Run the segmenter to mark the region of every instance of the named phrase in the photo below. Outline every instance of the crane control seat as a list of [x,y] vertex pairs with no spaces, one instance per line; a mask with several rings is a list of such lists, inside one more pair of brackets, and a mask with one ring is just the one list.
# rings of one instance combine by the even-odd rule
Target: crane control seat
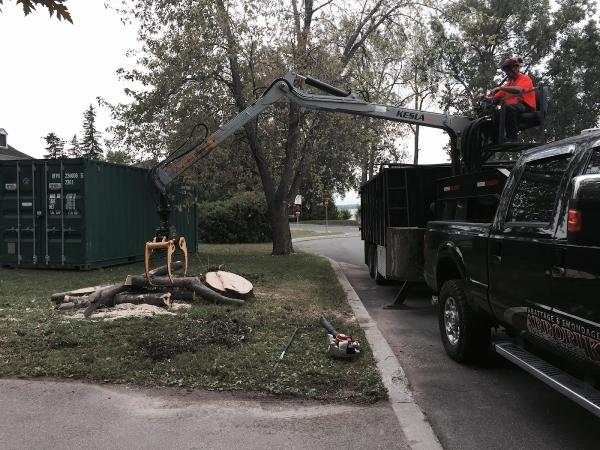
[[536,110],[534,111],[523,113],[519,115],[518,130],[522,130],[543,125],[545,121],[545,117],[548,109],[548,88],[543,86],[538,86],[534,88],[536,100]]

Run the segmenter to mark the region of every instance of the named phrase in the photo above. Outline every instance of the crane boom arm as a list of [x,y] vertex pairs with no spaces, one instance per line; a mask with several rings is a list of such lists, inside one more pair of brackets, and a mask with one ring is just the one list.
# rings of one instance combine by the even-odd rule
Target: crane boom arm
[[[309,77],[304,77],[290,71],[282,78],[275,80],[263,95],[238,115],[226,123],[198,146],[179,156],[168,159],[156,165],[152,171],[154,184],[159,191],[164,194],[171,183],[199,160],[207,155],[228,137],[259,115],[264,110],[284,97],[304,108],[366,116],[392,121],[442,129],[450,135],[454,146],[460,142],[459,136],[474,120],[465,116],[444,114],[371,103],[357,98],[352,93],[346,93],[334,87]],[[317,95],[308,93],[296,87],[295,82],[299,79],[332,95]]]

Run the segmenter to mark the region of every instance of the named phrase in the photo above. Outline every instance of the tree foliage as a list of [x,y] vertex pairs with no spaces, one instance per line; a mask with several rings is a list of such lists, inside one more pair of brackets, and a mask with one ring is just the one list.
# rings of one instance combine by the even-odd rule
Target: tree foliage
[[211,243],[253,243],[266,242],[272,238],[269,218],[264,195],[256,192],[241,192],[228,199],[211,202],[199,203],[199,239],[204,242]]
[[[55,14],[58,20],[65,20],[73,24],[72,18],[65,4],[67,0],[16,0],[16,3],[22,6],[24,14],[28,15],[34,11],[38,5],[47,9],[51,17]],[[3,0],[0,0],[0,5],[3,5]]]
[[[353,64],[359,53],[381,29],[403,19],[409,4],[406,0],[368,0],[350,6],[339,0],[316,2],[312,0],[245,0],[236,2],[227,0],[206,0],[194,2],[158,0],[137,0],[129,13],[141,22],[140,39],[146,45],[138,70],[120,73],[125,79],[141,83],[145,89],[129,91],[134,103],[115,107],[112,111],[121,122],[115,129],[118,143],[128,148],[138,148],[157,157],[163,156],[182,142],[196,123],[203,122],[213,129],[248,106],[274,79],[283,75],[290,68],[334,84],[352,84],[359,68]],[[277,255],[292,251],[286,208],[305,180],[324,180],[335,190],[355,186],[356,151],[369,136],[379,142],[382,133],[376,129],[369,134],[362,131],[376,127],[359,120],[300,110],[297,106],[282,102],[263,114],[260,120],[250,123],[236,136],[237,152],[245,152],[252,160],[269,208],[274,236],[273,251]],[[237,160],[228,160],[229,167],[239,164]],[[235,154],[229,142],[229,155]]]
[[503,78],[498,66],[503,55],[518,54],[524,58],[525,64],[522,69],[533,75],[534,81],[539,81],[544,62],[552,53],[557,41],[561,35],[583,19],[591,4],[589,0],[556,1],[556,9],[552,8],[549,0],[524,1],[520,0],[457,0],[447,3],[442,12],[432,20],[432,28],[436,34],[437,58],[442,61],[445,79],[442,103],[444,109],[466,113],[473,112],[473,106],[480,92],[500,84]]
[[97,130],[95,122],[96,118],[96,113],[94,108],[91,104],[89,108],[84,112],[83,133],[83,137],[80,143],[81,156],[92,159],[99,159],[103,156],[103,151],[99,143],[100,136],[100,132]]
[[112,163],[124,165],[132,165],[135,161],[133,155],[123,150],[108,150],[106,154],[105,160]]
[[600,29],[596,21],[590,20],[581,25],[569,28],[560,39],[557,49],[547,64],[548,68],[544,77],[551,93],[545,129],[545,137],[550,140],[560,139],[578,133],[583,129],[597,127],[599,123],[600,113],[600,64]]
[[69,143],[69,148],[67,149],[67,153],[68,157],[73,158],[80,158],[82,155],[82,153],[79,141],[76,134],[75,133]]
[[[520,54],[527,61],[523,69],[551,89],[551,108],[543,138],[557,138],[597,123],[600,91],[597,87],[598,25],[589,19],[594,3],[590,0],[456,0],[411,2],[407,0],[362,0],[356,3],[339,0],[134,0],[124,14],[140,23],[139,39],[144,44],[134,71],[120,70],[120,77],[138,87],[127,89],[132,103],[110,106],[118,123],[112,130],[115,136],[110,151],[157,161],[174,151],[190,150],[205,137],[196,124],[203,123],[212,131],[250,105],[275,79],[291,69],[342,87],[352,86],[358,95],[367,101],[421,109],[435,108],[434,100],[444,112],[472,115],[479,93],[503,82],[497,63],[505,54]],[[407,159],[399,140],[410,128],[367,118],[308,111],[282,101],[243,128],[188,173],[200,189],[200,198],[215,201],[242,191],[263,190],[270,214],[274,254],[286,254],[292,250],[287,217],[289,204],[298,192],[314,201],[357,186],[359,179],[366,181],[382,161]],[[556,114],[562,107],[574,114]]]
[[59,138],[54,132],[50,132],[43,138],[46,142],[46,148],[45,146],[46,153],[43,158],[50,159],[56,159],[64,157],[63,153],[65,141]]

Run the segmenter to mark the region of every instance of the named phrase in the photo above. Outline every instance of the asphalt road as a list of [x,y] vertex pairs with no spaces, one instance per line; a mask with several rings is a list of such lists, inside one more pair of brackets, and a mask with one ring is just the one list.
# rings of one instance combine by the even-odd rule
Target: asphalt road
[[397,356],[407,375],[416,401],[428,417],[445,449],[597,449],[600,436],[600,420],[498,355],[490,354],[487,360],[476,366],[461,366],[445,355],[439,336],[436,312],[430,301],[431,293],[423,289],[408,296],[405,310],[387,310],[382,307],[392,302],[399,286],[377,286],[369,277],[367,269],[363,262],[363,244],[359,237],[332,238],[295,242],[295,249],[311,251],[328,256],[341,263],[347,277]]
[[[327,227],[320,225],[299,223],[299,224],[294,223],[290,223],[290,230],[297,230],[312,231],[321,233],[325,233]],[[327,229],[330,233],[359,233],[359,228],[356,226],[343,226],[338,225],[334,226],[328,226]]]

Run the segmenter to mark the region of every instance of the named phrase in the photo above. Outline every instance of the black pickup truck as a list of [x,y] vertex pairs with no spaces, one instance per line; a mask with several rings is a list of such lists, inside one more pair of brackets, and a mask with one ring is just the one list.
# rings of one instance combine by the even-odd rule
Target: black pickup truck
[[538,147],[524,153],[512,167],[490,169],[476,174],[442,179],[437,181],[436,217],[444,219],[428,222],[424,245],[424,276],[427,284],[438,294],[439,326],[443,343],[448,355],[459,362],[473,362],[491,348],[600,416],[600,392],[596,389],[600,384],[600,130],[590,130],[578,136]]

